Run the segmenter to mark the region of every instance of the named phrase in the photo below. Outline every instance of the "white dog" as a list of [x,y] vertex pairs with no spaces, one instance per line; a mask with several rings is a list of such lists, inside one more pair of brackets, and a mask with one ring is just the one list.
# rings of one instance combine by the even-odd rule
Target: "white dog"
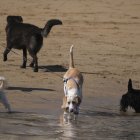
[[0,101],[5,107],[8,111],[9,112],[11,112],[11,108],[9,103],[8,102],[7,98],[5,94],[4,89],[8,88],[7,87],[6,79],[4,77],[0,76]]
[[79,113],[79,107],[81,103],[82,99],[82,89],[83,81],[83,77],[79,70],[74,67],[73,52],[73,44],[70,49],[70,57],[69,68],[67,72],[65,74],[63,78],[64,84],[64,92],[65,96],[63,98],[63,102],[62,109],[64,109],[64,114],[70,114],[67,116],[74,116],[74,119],[76,119],[76,117]]

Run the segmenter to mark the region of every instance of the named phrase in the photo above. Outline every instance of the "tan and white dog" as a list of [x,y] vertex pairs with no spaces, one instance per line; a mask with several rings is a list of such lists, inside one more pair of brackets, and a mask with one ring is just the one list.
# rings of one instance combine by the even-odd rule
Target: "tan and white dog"
[[73,44],[70,49],[70,57],[69,68],[67,72],[65,74],[63,78],[64,86],[64,92],[65,96],[63,98],[63,102],[62,109],[64,109],[64,114],[70,114],[68,115],[73,114],[75,116],[77,116],[79,113],[79,107],[82,101],[82,89],[83,81],[83,77],[79,70],[74,67],[73,52]]
[[6,96],[4,91],[7,87],[7,83],[5,78],[1,76],[0,77],[0,101],[5,107],[8,111],[9,112],[11,112],[11,108]]

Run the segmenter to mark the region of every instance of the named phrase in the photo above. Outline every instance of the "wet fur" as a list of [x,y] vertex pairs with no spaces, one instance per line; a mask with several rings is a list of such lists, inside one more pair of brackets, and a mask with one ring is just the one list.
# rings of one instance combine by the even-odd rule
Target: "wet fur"
[[124,112],[126,112],[128,108],[129,107],[130,107],[135,110],[136,113],[140,113],[140,90],[138,89],[134,89],[132,86],[132,81],[133,80],[129,79],[128,84],[128,90],[126,94],[122,95],[122,97],[120,103],[120,110]]
[[[68,71],[64,74],[63,78],[64,84],[64,93],[62,109],[64,110],[64,116],[68,115],[68,118],[72,118],[76,119],[76,117],[79,113],[79,107],[82,101],[82,89],[83,81],[83,77],[79,70],[74,67],[73,52],[73,45],[70,49],[70,60],[69,67]],[[69,106],[71,105],[72,107]],[[71,108],[73,109],[70,109]]]

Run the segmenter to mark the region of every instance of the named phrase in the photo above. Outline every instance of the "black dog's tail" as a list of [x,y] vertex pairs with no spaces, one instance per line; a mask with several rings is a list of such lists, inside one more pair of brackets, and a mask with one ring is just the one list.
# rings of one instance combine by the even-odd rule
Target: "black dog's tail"
[[61,21],[58,19],[53,19],[49,20],[46,24],[44,28],[43,28],[41,33],[43,37],[47,37],[47,36],[49,33],[51,29],[54,25],[62,25],[62,21]]
[[128,91],[132,91],[133,89],[132,85],[132,81],[133,80],[129,79],[128,84]]

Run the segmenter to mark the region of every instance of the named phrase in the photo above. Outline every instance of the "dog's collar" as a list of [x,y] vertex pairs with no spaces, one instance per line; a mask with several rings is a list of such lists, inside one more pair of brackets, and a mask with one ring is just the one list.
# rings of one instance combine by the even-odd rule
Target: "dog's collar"
[[76,84],[78,88],[80,88],[78,83],[77,82],[74,78],[70,77],[71,78],[64,78],[63,80],[64,84],[67,84],[68,80],[73,80]]
[[63,78],[63,82],[66,83],[68,83],[66,82],[70,79],[68,78]]
[[64,85],[65,94],[67,97],[68,93],[67,86],[66,85],[68,81],[69,80],[73,80],[76,84],[78,88],[79,89],[80,89],[79,85],[75,79],[70,77],[71,78],[65,78],[63,79]]

